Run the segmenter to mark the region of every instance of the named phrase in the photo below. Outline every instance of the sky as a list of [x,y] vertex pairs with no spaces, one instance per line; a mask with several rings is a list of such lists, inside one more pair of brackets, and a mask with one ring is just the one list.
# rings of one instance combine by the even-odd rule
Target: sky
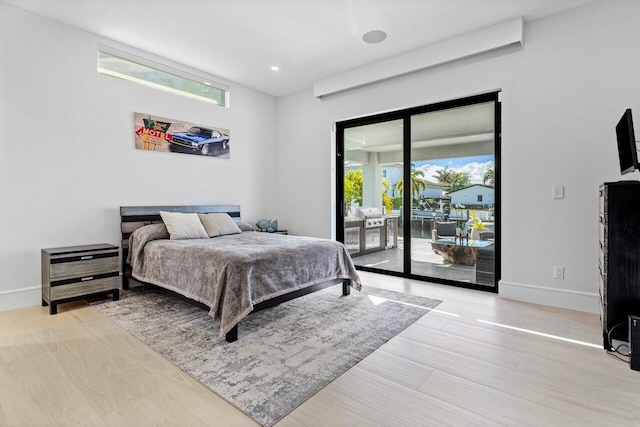
[[437,180],[434,176],[438,171],[444,169],[447,165],[450,170],[469,173],[471,183],[482,183],[484,175],[486,171],[495,167],[494,155],[479,156],[445,159],[414,162],[416,168],[422,170],[426,180],[436,182]]

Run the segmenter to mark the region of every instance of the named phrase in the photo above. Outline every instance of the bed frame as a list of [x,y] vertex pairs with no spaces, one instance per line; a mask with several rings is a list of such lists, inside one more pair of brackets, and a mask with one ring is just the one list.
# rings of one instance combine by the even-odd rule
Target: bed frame
[[[143,226],[155,223],[162,223],[160,211],[188,213],[228,213],[236,222],[240,222],[240,205],[188,205],[186,206],[126,206],[120,207],[121,227],[122,238],[121,242],[122,252],[122,286],[125,290],[129,288],[129,282],[131,278],[131,268],[126,261],[129,250],[129,237],[133,231]],[[301,289],[267,300],[255,305],[252,313],[278,305],[282,303],[337,284],[342,282],[342,295],[346,296],[350,294],[350,279],[335,279],[330,281]],[[231,342],[238,340],[238,323],[226,335],[226,341]],[[161,288],[166,292],[178,296],[183,299],[208,310],[207,306],[168,290]],[[148,283],[144,284],[156,286]]]

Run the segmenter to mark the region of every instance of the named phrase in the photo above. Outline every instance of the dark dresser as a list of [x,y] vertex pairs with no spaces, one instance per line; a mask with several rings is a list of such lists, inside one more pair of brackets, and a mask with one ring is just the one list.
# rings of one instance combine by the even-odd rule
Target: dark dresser
[[603,342],[606,349],[610,348],[609,338],[628,342],[628,314],[640,314],[640,181],[621,181],[601,184],[599,191],[599,285],[601,322],[603,333]]

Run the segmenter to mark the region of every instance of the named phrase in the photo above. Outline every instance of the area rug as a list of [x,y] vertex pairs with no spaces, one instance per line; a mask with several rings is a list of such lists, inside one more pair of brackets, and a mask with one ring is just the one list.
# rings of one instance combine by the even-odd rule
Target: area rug
[[334,286],[253,314],[242,320],[239,325],[239,340],[233,343],[217,339],[217,329],[207,311],[157,289],[148,287],[133,288],[122,293],[119,301],[101,300],[93,302],[94,307],[187,373],[262,425],[271,426],[363,358],[442,302],[369,287],[363,288],[362,292],[352,291],[350,296],[341,296],[341,286]]

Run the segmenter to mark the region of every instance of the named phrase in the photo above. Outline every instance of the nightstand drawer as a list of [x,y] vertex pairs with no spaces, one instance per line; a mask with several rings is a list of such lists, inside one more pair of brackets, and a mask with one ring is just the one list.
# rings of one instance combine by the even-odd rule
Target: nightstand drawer
[[58,300],[76,297],[120,288],[120,275],[110,277],[83,281],[57,286],[51,286],[50,293],[51,293],[50,300]]
[[72,259],[66,258],[51,259],[50,272],[50,280],[53,282],[66,279],[95,275],[117,271],[119,271],[119,258],[117,252],[105,254],[92,254],[79,256]]

